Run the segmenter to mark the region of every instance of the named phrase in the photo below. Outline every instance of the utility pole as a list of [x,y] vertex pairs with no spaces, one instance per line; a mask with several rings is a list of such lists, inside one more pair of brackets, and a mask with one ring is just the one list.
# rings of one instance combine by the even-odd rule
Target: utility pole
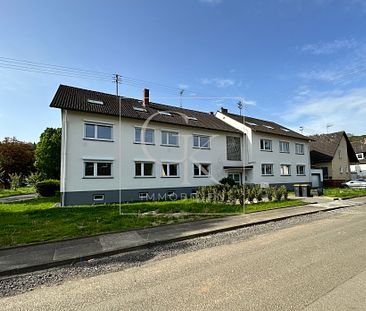
[[238,109],[239,107],[240,117],[242,114],[243,105],[242,101],[240,101],[237,103]]
[[116,84],[116,95],[119,96],[119,88],[120,78],[121,78],[119,74],[115,74],[114,77],[114,81]]
[[180,108],[182,108],[182,96],[184,92],[184,89],[181,89],[179,94],[180,96]]

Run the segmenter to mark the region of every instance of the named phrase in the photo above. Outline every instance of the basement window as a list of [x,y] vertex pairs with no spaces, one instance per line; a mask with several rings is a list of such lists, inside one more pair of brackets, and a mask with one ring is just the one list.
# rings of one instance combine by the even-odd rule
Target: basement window
[[87,99],[87,103],[92,104],[103,105],[104,104],[103,101],[95,100],[91,99]]
[[104,194],[96,194],[94,195],[93,196],[93,201],[104,201]]

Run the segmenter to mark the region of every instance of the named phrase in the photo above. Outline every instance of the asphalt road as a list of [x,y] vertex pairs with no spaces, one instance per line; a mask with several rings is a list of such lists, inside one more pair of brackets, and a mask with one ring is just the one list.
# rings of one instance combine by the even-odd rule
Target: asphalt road
[[256,236],[243,241],[200,250],[157,261],[149,262],[142,266],[89,278],[74,279],[57,286],[37,288],[33,291],[0,299],[1,310],[305,310],[365,310],[366,302],[366,205],[345,209],[335,216]]

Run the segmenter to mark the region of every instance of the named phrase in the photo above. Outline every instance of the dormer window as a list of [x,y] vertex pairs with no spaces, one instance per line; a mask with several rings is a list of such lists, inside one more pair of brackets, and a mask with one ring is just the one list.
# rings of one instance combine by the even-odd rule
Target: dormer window
[[167,116],[171,116],[171,113],[166,111],[158,111],[159,114]]
[[195,117],[192,117],[188,116],[187,119],[191,121],[197,121],[199,120]]
[[136,111],[143,112],[147,112],[147,109],[139,107],[134,107],[132,108]]
[[103,101],[95,100],[91,99],[87,99],[87,103],[92,104],[103,105],[104,104]]

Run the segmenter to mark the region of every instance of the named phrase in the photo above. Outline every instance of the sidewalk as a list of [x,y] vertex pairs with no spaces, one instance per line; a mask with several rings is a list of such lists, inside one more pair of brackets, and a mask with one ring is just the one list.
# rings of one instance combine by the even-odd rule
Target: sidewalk
[[29,200],[34,198],[38,196],[37,195],[36,193],[34,193],[30,194],[19,195],[4,197],[0,198],[0,203],[8,203],[20,201]]
[[288,218],[296,216],[309,214],[351,206],[365,204],[366,200],[349,200],[347,201],[338,201],[324,202],[304,206],[283,208],[242,215],[230,216],[226,217],[172,225],[166,225],[158,227],[106,234],[96,236],[44,243],[40,244],[0,249],[0,276],[3,276],[44,269],[55,266],[67,264],[129,251],[140,248],[207,235],[214,233],[232,230],[244,227]]

